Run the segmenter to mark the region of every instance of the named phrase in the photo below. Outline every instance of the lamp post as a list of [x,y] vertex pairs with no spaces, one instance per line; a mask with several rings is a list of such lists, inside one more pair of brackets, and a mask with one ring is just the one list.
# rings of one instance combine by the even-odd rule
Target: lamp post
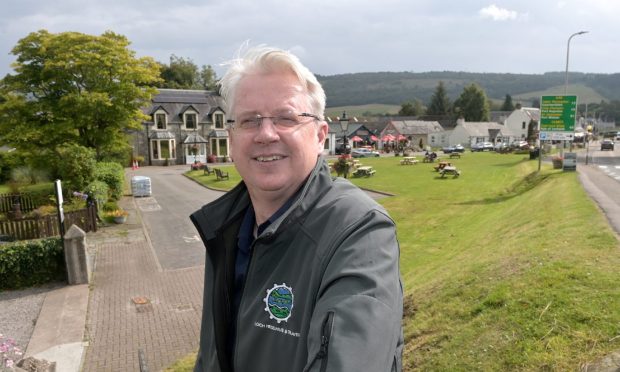
[[587,31],[581,31],[571,35],[568,39],[567,46],[566,64],[565,77],[565,87],[564,92],[565,96],[567,94],[568,78],[569,55],[570,45],[571,40],[574,36],[581,35],[589,32]]
[[[348,158],[347,141],[347,132],[349,121],[349,120],[346,115],[346,111],[343,111],[342,117],[341,117],[339,122],[342,130],[343,132],[343,154],[346,162],[346,158]],[[346,168],[345,167],[344,177],[347,178],[348,169]]]

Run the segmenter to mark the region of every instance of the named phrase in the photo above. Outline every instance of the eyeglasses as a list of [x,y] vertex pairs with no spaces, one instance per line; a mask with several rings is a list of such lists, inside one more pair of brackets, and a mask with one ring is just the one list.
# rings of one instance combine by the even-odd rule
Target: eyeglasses
[[311,118],[317,121],[321,120],[320,116],[308,113],[303,113],[287,112],[276,116],[263,116],[259,114],[257,115],[242,116],[237,120],[229,120],[227,121],[231,126],[233,130],[251,131],[257,129],[261,126],[264,119],[270,119],[278,131],[287,131],[297,127],[308,122],[305,118]]

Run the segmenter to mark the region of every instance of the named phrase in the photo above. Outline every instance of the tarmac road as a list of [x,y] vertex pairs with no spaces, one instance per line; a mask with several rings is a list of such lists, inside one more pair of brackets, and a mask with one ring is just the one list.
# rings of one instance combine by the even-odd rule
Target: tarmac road
[[205,253],[205,248],[188,216],[205,204],[218,198],[223,192],[210,190],[181,175],[189,169],[189,165],[174,166],[162,167],[151,166],[129,171],[128,176],[140,175],[150,177],[151,181],[152,196],[134,198],[152,246],[156,255],[159,267],[164,270],[170,270],[193,267],[204,265]]

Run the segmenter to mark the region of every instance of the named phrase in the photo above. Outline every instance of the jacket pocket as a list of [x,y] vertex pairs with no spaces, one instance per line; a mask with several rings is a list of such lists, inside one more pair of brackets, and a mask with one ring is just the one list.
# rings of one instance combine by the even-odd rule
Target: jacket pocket
[[319,350],[312,361],[308,367],[305,371],[310,371],[317,361],[321,360],[320,368],[320,372],[324,372],[327,371],[328,353],[329,348],[329,344],[331,337],[333,326],[333,319],[335,312],[330,310],[326,315],[321,328],[321,333],[320,340],[321,344]]

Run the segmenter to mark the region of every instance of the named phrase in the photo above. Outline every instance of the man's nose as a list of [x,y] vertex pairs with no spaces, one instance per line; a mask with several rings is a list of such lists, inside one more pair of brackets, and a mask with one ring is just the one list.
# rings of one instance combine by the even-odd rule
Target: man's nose
[[260,142],[271,142],[279,140],[279,134],[275,125],[272,118],[264,117],[262,119],[258,129],[258,131],[255,137],[255,141]]

